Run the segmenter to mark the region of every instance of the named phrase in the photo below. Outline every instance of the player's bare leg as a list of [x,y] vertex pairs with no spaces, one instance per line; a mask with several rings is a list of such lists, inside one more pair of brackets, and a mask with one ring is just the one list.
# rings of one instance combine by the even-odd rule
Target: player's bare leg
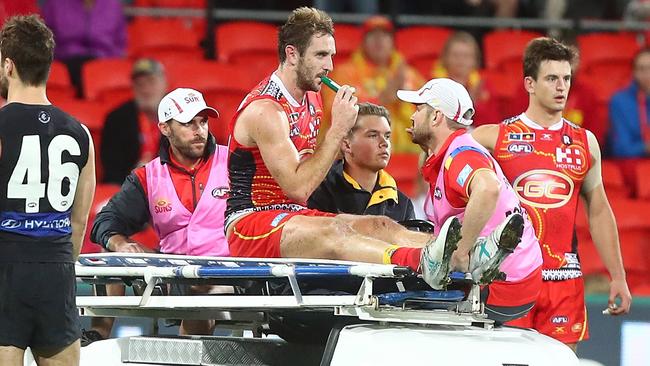
[[40,366],[78,366],[80,358],[80,341],[78,340],[63,348],[55,349],[31,349],[36,363]]
[[416,247],[420,248],[425,246],[432,238],[431,234],[409,230],[388,217],[384,216],[364,216],[356,215],[342,214],[335,217],[347,223],[357,232],[363,235],[392,243],[396,245],[410,247]]
[[24,350],[20,348],[12,346],[0,346],[0,365],[15,366],[22,366],[24,357]]

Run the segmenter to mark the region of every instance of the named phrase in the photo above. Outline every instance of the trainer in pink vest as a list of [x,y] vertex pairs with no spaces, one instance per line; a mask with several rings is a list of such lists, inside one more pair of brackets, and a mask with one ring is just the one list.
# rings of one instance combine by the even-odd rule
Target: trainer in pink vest
[[491,232],[512,212],[520,212],[524,218],[524,231],[521,242],[516,248],[514,252],[505,259],[499,269],[507,275],[506,282],[515,282],[525,278],[542,264],[541,250],[533,228],[513,189],[507,180],[498,164],[484,147],[479,144],[468,132],[455,138],[451,143],[446,151],[436,183],[427,199],[433,201],[433,210],[425,209],[428,219],[434,223],[436,235],[444,222],[450,217],[454,215],[462,221],[464,216],[465,208],[454,208],[446,198],[443,175],[445,171],[445,161],[458,149],[477,150],[492,160],[497,176],[502,182],[499,197],[495,211],[479,235],[486,236]]
[[224,215],[228,190],[227,158],[228,154],[227,147],[217,145],[206,186],[193,213],[188,210],[182,203],[177,194],[167,166],[160,163],[160,157],[146,164],[146,174],[149,208],[151,215],[154,229],[160,239],[160,249],[162,253],[199,256],[229,256],[229,249],[224,232]]

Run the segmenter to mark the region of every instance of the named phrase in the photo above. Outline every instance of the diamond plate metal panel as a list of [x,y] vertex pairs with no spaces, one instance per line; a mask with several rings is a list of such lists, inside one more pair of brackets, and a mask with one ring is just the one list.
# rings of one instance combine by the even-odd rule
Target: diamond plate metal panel
[[122,361],[135,362],[162,363],[178,365],[201,365],[203,346],[201,340],[183,339],[171,339],[148,337],[132,337],[129,342],[128,352]]

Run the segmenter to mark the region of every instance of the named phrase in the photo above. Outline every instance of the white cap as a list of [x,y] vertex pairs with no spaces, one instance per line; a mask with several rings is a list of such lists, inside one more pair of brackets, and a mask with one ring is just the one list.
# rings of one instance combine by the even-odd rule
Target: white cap
[[471,125],[473,121],[472,118],[475,112],[471,98],[463,85],[448,78],[437,78],[429,81],[421,88],[416,91],[401,90],[397,91],[397,97],[403,101],[416,104],[427,104],[436,109],[440,110],[445,116],[454,121],[467,126]]
[[198,114],[203,111],[207,111],[210,117],[219,117],[217,110],[207,105],[201,93],[196,90],[188,88],[177,88],[163,97],[158,107],[158,114],[159,122],[166,122],[173,119],[181,123],[188,123]]

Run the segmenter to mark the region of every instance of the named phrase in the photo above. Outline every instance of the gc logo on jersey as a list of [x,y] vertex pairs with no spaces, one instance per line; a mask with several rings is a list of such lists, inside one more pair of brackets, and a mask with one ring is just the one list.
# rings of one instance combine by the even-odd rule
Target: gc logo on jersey
[[564,206],[572,198],[574,187],[574,182],[569,177],[562,173],[549,170],[540,169],[530,171],[518,177],[512,184],[516,194],[523,203],[531,206],[545,209],[548,208],[555,208]]
[[510,153],[517,154],[527,154],[533,152],[533,148],[532,145],[526,142],[514,142],[510,144],[509,144],[507,148],[507,149]]

